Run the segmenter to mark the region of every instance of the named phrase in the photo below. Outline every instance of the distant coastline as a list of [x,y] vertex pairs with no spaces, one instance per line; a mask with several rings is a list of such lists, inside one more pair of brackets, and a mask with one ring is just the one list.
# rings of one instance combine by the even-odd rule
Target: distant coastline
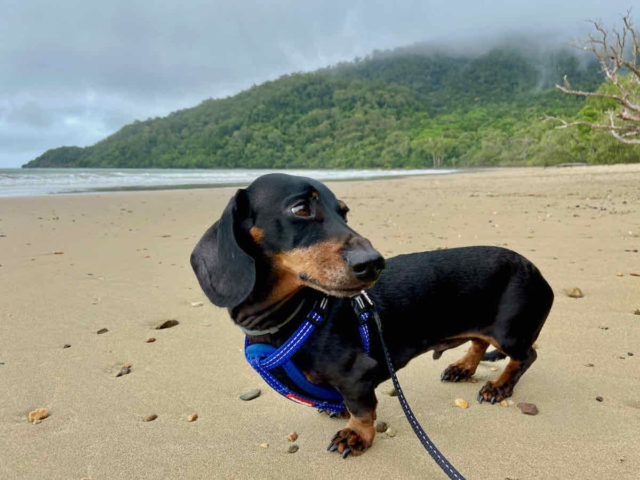
[[83,169],[71,168],[38,168],[18,169],[0,169],[0,197],[20,197],[65,194],[81,194],[101,192],[190,189],[245,185],[261,175],[278,171],[298,175],[309,176],[324,181],[363,180],[424,175],[439,175],[455,173],[456,169],[359,169],[340,170],[308,169],[175,169],[110,169],[88,168]]

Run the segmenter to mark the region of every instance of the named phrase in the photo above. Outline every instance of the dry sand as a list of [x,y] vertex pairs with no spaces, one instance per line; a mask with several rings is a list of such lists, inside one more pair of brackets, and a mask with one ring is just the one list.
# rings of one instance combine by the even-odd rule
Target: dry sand
[[[412,433],[395,398],[388,396],[389,382],[380,386],[378,416],[397,432],[393,439],[380,434],[366,455],[346,460],[324,450],[330,438],[344,424],[286,400],[271,391],[243,360],[242,335],[223,310],[208,304],[188,264],[189,252],[206,228],[217,219],[234,188],[217,189],[0,199],[0,363],[0,467],[1,479],[320,478],[445,478]],[[640,165],[578,168],[493,170],[444,176],[328,184],[351,208],[350,223],[386,255],[437,248],[481,244],[507,246],[535,261],[555,291],[556,302],[538,341],[538,360],[519,382],[512,400],[534,402],[541,413],[526,417],[517,408],[475,403],[479,386],[498,374],[482,363],[475,376],[479,383],[447,384],[439,382],[439,373],[462,354],[463,346],[433,362],[429,354],[415,360],[399,374],[410,403],[429,435],[456,467],[470,479],[638,479],[640,470],[640,314],[640,276],[640,237]],[[50,409],[50,416],[35,426],[27,422],[28,412],[41,407]],[[251,402],[239,401],[238,394],[258,386],[264,394]],[[298,453],[286,454],[288,432],[298,431]],[[576,286],[584,290],[584,299],[567,298],[563,289]],[[153,328],[165,319],[178,319],[179,325],[164,331]],[[114,376],[125,362],[133,365],[130,375]],[[469,409],[455,408],[454,401],[458,396],[469,401]],[[154,422],[142,422],[150,413],[159,415]],[[193,412],[200,416],[194,423],[186,420]]]

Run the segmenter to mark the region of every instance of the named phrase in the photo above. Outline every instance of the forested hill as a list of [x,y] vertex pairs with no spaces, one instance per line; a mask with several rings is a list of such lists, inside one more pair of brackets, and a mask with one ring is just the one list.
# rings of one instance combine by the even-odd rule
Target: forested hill
[[367,58],[310,73],[287,75],[224,99],[207,100],[195,107],[174,112],[166,117],[137,121],[90,147],[62,147],[49,150],[24,167],[147,167],[251,168],[322,167],[327,168],[412,167],[513,164],[544,164],[575,160],[602,161],[591,158],[598,152],[584,148],[586,133],[560,133],[542,119],[546,115],[572,116],[585,112],[584,100],[562,94],[552,87],[566,74],[576,87],[596,89],[603,79],[597,65],[580,60],[572,51],[559,51],[536,54],[507,48],[498,48],[477,56],[451,55],[405,50],[377,53]]

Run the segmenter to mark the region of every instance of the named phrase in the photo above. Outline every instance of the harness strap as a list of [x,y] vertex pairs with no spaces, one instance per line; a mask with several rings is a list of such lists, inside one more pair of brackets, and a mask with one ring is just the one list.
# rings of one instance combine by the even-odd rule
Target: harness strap
[[[304,375],[290,360],[318,326],[321,326],[325,319],[324,315],[328,304],[328,297],[324,296],[320,301],[316,303],[303,322],[287,341],[278,348],[264,344],[249,344],[247,337],[245,341],[245,357],[250,364],[262,377],[268,385],[282,395],[296,402],[315,407],[320,410],[326,410],[337,413],[346,410],[342,396],[337,390],[325,388],[308,381]],[[369,329],[365,319],[359,319],[359,330],[364,350],[368,355],[370,348]],[[271,371],[281,366],[288,378],[303,393],[295,392],[276,377]],[[315,397],[310,399],[305,394]]]
[[366,293],[363,290],[360,295],[354,297],[352,303],[356,312],[361,315],[364,312],[369,312],[373,315],[378,331],[380,341],[387,365],[393,384],[398,396],[402,409],[414,432],[418,437],[424,447],[435,461],[449,478],[455,480],[466,480],[441,453],[422,428],[410,408],[397,378],[391,357],[384,341],[381,320],[377,312],[373,303]]

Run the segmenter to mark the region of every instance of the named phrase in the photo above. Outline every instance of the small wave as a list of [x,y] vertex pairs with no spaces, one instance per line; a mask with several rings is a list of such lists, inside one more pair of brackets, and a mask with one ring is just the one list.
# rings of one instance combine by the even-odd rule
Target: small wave
[[358,179],[455,173],[455,170],[435,170],[431,169],[411,170],[299,170],[237,169],[217,170],[136,169],[6,169],[0,171],[0,197],[33,196],[104,191],[161,189],[166,188],[198,188],[237,184],[248,184],[256,178],[267,173],[280,172],[311,177],[322,181]]

